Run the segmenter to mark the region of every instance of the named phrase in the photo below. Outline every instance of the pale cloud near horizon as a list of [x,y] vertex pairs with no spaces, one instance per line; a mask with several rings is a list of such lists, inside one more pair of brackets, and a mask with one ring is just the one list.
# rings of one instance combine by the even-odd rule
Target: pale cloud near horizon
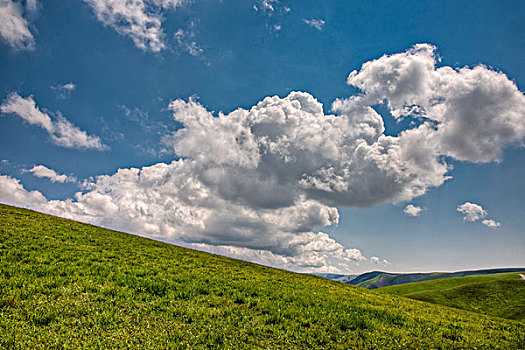
[[303,21],[311,27],[312,27],[320,31],[322,31],[326,21],[318,19],[313,19],[313,18],[309,20],[307,19],[303,19]]
[[72,182],[76,182],[76,178],[74,176],[70,176],[63,174],[59,174],[55,171],[43,165],[36,165],[29,169],[24,171],[32,174],[36,177],[49,179],[53,183],[57,182],[60,183]]
[[409,204],[404,208],[404,212],[408,215],[416,217],[417,216],[419,216],[424,209],[418,206],[415,206],[411,204]]
[[[172,101],[169,106],[175,120],[184,126],[166,139],[178,160],[145,167],[120,169],[115,174],[98,176],[72,199],[47,201],[40,193],[28,192],[14,177],[0,177],[0,199],[5,202],[29,205],[36,209],[83,221],[245,258],[259,263],[274,264],[299,271],[350,272],[354,264],[366,259],[358,249],[345,247],[318,229],[339,223],[338,207],[369,207],[384,203],[400,203],[424,195],[428,189],[441,186],[450,177],[447,159],[475,162],[500,161],[504,147],[522,142],[525,135],[525,97],[505,75],[481,65],[471,68],[436,67],[435,47],[420,43],[407,51],[368,62],[348,76],[348,83],[362,90],[358,95],[334,101],[330,114],[325,113],[322,104],[307,92],[293,92],[285,97],[267,97],[249,109],[239,108],[228,114],[214,114],[193,99]],[[371,107],[385,101],[392,115],[398,119],[416,116],[422,122],[393,136],[386,135],[382,117]]]
[[183,4],[186,0],[137,0],[131,1],[109,0],[84,0],[93,10],[98,20],[104,25],[112,28],[118,33],[122,35],[129,36],[133,41],[136,47],[145,51],[159,52],[166,48],[165,39],[165,34],[162,26],[163,18],[160,10],[173,10],[177,7]]
[[51,118],[48,113],[44,112],[37,106],[35,101],[32,96],[24,98],[16,93],[11,93],[0,107],[0,112],[4,114],[13,114],[18,116],[31,125],[35,125],[45,130],[49,135],[52,142],[57,145],[66,148],[89,149],[93,149],[101,151],[109,149],[109,147],[101,142],[99,137],[87,134],[69,121],[58,111],[55,118]]
[[[35,41],[33,35],[29,29],[29,23],[25,17],[24,19],[24,9],[20,3],[9,0],[0,0],[0,35],[4,41],[17,50],[33,50],[35,47]],[[27,3],[26,11],[36,11],[37,7],[37,2],[33,0]]]
[[25,189],[19,180],[5,175],[0,175],[0,202],[6,204],[40,210],[47,205],[48,201],[39,191],[29,191]]
[[384,259],[382,260],[379,258],[375,256],[371,256],[369,260],[373,263],[377,265],[390,266],[391,264],[388,260]]

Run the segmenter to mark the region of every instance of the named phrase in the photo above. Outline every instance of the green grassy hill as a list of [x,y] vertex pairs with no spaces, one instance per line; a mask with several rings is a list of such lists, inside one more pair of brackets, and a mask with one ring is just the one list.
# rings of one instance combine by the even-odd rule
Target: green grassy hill
[[433,303],[481,313],[510,319],[525,320],[525,280],[520,279],[518,272],[487,275],[481,275],[443,279],[423,282],[412,283],[381,288],[378,291]]
[[[500,268],[496,269],[491,269],[451,272],[410,273],[391,273],[379,271],[374,271],[365,273],[353,278],[345,279],[339,276],[339,280],[350,284],[373,289],[402,284],[432,280],[447,278],[468,276],[475,275],[484,275],[511,272],[519,272],[525,269],[522,268]],[[336,280],[327,275],[325,277]]]
[[217,348],[278,349],[303,348],[328,349],[369,348],[434,349],[443,348],[516,349],[525,347],[525,328],[523,323],[425,303],[336,282],[315,276],[293,273],[179,247],[139,237],[17,208],[0,205],[0,348],[35,349],[88,349],[93,348],[188,349]]

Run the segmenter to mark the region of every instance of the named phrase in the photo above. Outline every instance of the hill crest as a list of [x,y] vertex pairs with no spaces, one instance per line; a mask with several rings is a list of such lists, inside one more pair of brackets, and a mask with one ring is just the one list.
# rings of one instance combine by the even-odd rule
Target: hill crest
[[525,331],[522,323],[410,300],[316,277],[272,268],[179,247],[148,239],[14,207],[0,205],[0,348],[45,349],[66,346],[73,348],[269,348],[329,348],[333,349],[366,348],[518,348],[525,344]]

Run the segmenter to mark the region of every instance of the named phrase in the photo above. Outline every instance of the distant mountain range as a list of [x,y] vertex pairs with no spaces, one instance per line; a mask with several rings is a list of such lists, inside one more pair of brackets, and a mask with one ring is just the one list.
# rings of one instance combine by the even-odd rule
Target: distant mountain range
[[416,282],[433,280],[454,277],[461,277],[473,275],[481,275],[524,271],[525,268],[497,268],[495,269],[491,269],[463,271],[449,273],[443,272],[419,273],[391,273],[380,271],[375,271],[369,272],[359,275],[329,274],[315,274],[325,278],[345,283],[373,289],[395,285]]
[[336,274],[330,274],[318,273],[314,273],[314,275],[315,275],[326,278],[332,280],[349,284],[351,284],[350,281],[351,281],[359,276],[360,275],[356,275]]

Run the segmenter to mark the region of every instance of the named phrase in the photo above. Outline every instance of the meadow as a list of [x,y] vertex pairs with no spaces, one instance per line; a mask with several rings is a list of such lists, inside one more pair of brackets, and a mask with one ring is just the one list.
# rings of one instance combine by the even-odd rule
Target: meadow
[[352,278],[352,275],[335,275],[334,279],[331,274],[322,275],[325,277],[336,280],[370,289],[376,289],[395,285],[427,281],[439,279],[447,279],[457,277],[462,277],[474,275],[488,275],[501,273],[514,272],[521,273],[525,268],[493,268],[491,269],[473,270],[453,272],[439,272],[417,273],[395,273],[379,271],[374,271],[361,274]]
[[442,305],[505,318],[520,320],[525,320],[525,280],[521,279],[518,272],[460,277],[405,284],[380,288],[378,291]]
[[179,349],[231,348],[240,349],[394,349],[525,349],[525,323],[423,302],[328,280],[320,277],[281,270],[180,247],[132,235],[0,204],[0,349],[100,349],[104,348]]

